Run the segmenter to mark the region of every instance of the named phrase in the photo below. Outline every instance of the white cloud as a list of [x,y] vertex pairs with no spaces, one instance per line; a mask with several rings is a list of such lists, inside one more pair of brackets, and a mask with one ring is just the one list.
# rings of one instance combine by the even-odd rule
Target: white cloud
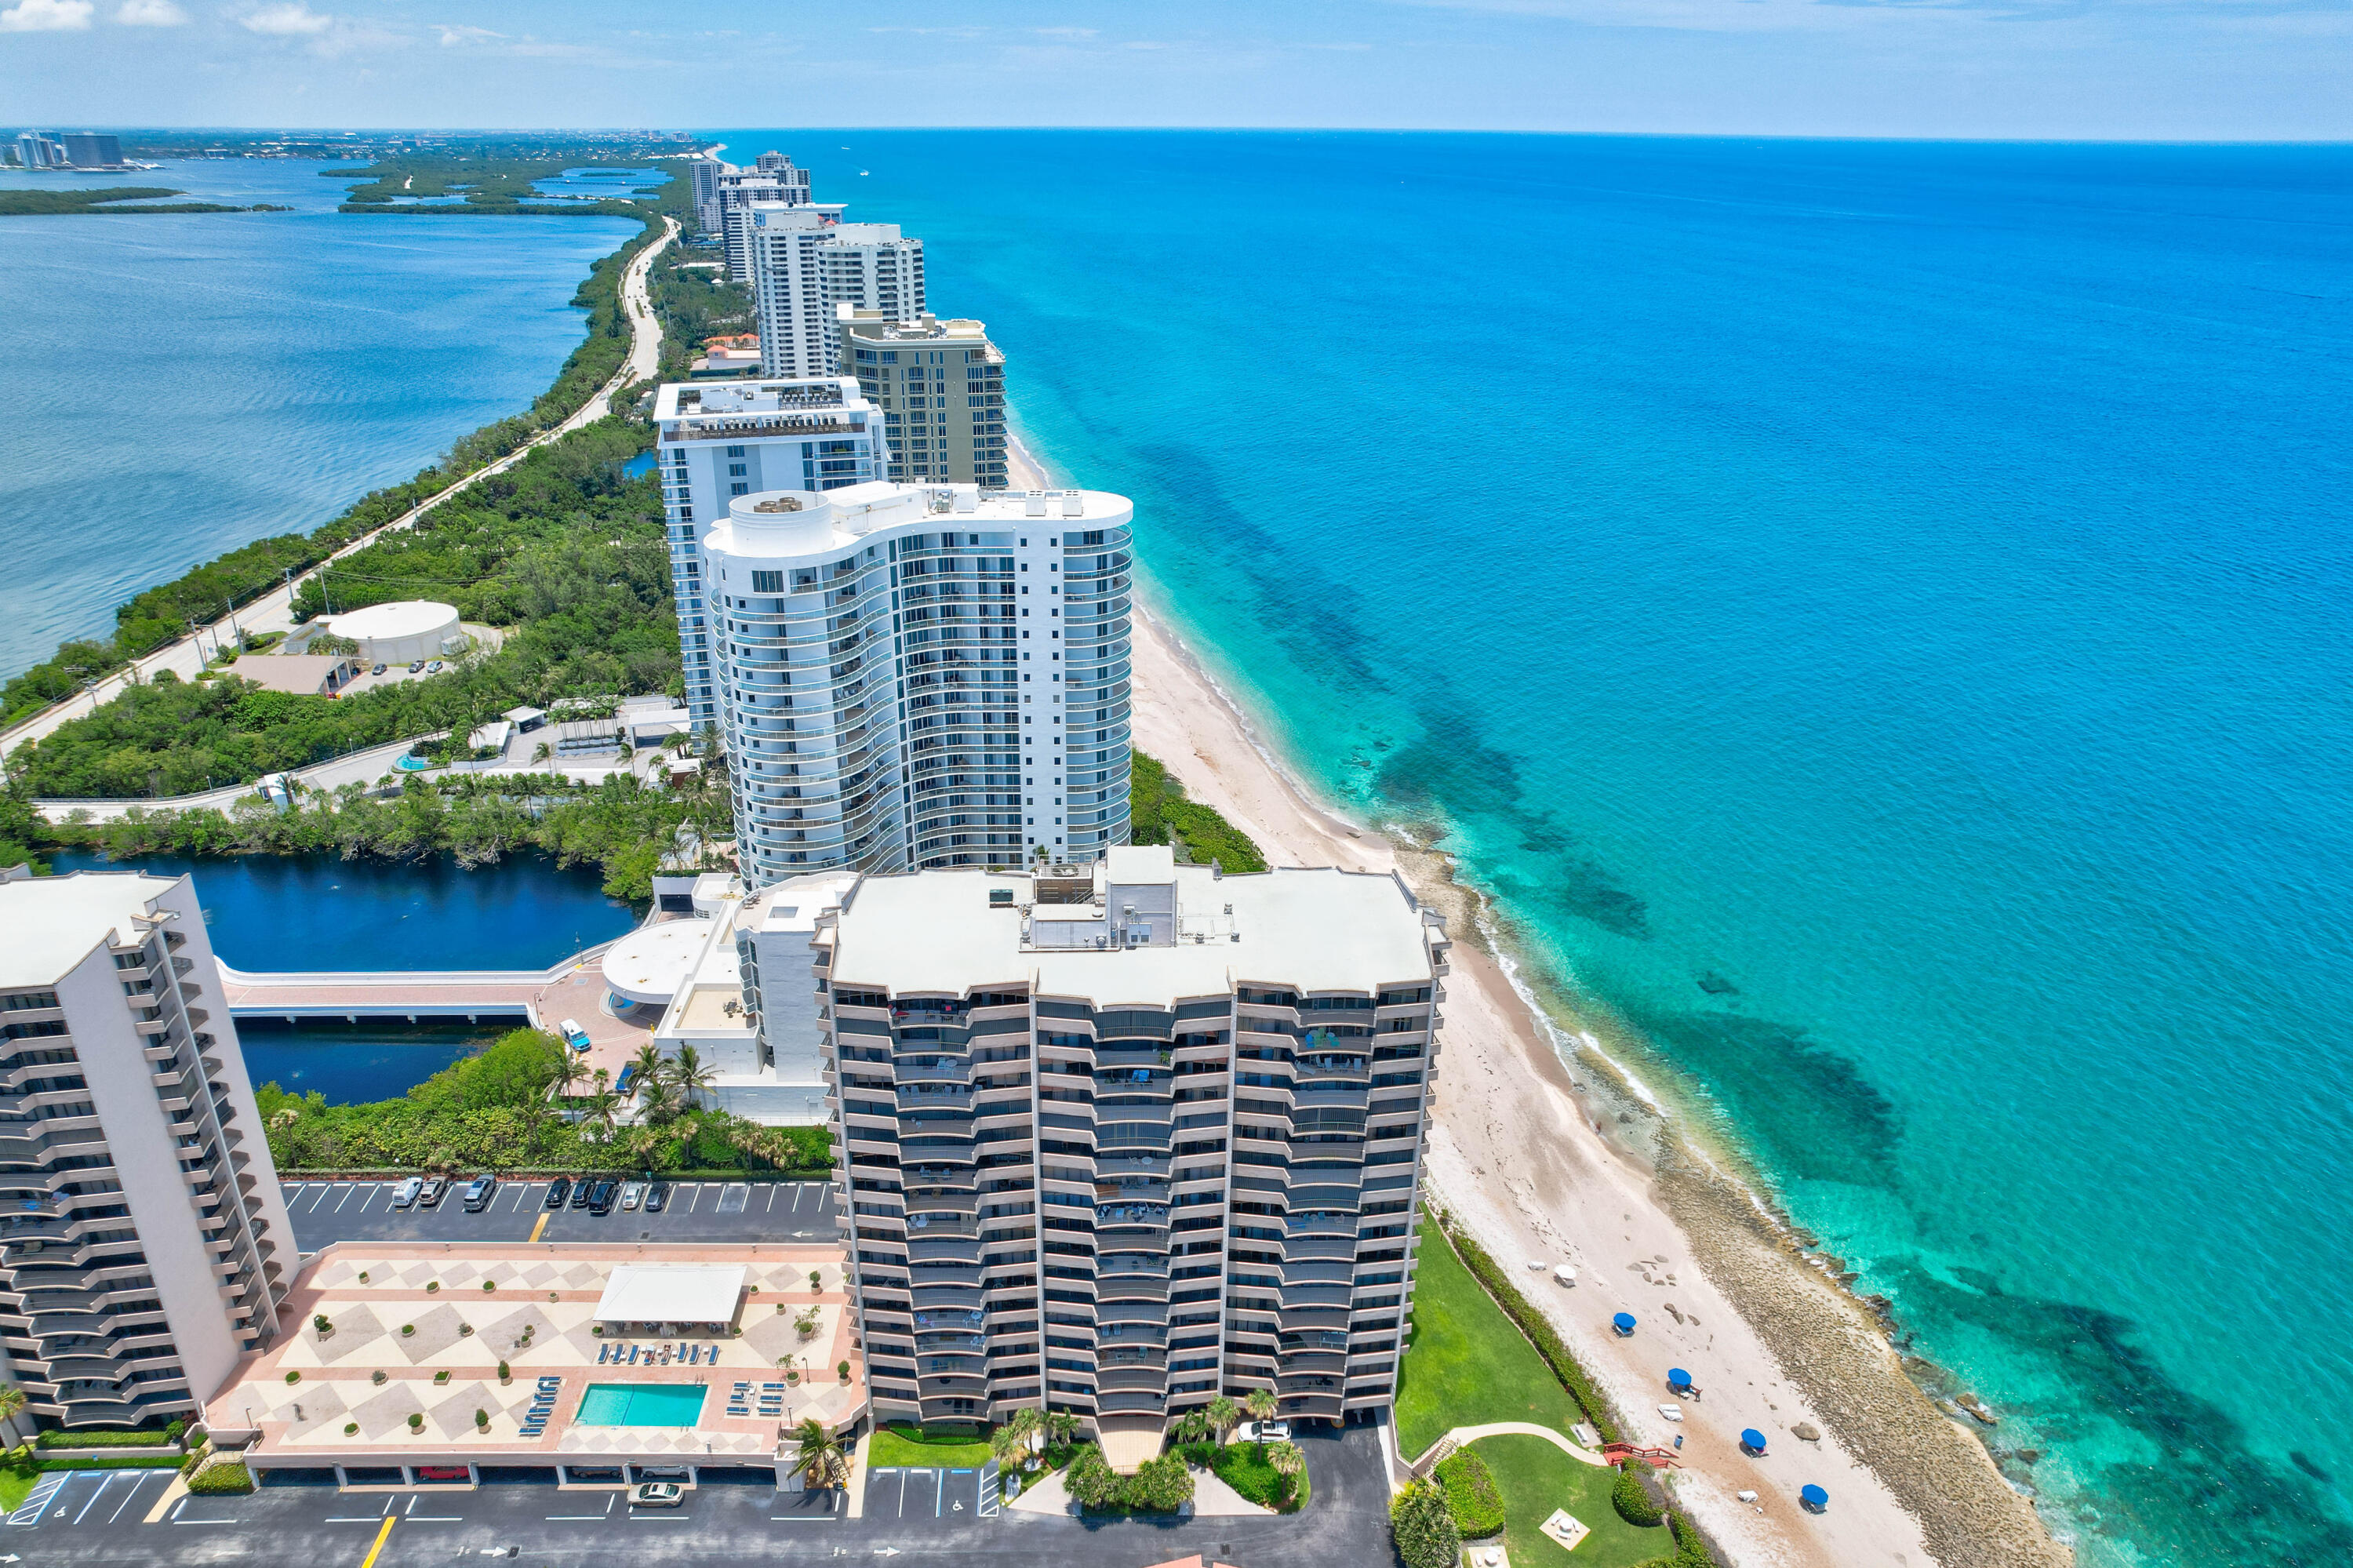
[[1090,38],[1098,36],[1099,30],[1092,27],[1065,26],[1043,26],[1031,28],[1030,32],[1042,37],[1075,39]]
[[436,24],[442,47],[457,47],[467,44],[503,38],[505,35],[474,26]]
[[324,32],[334,24],[332,16],[312,12],[300,0],[288,0],[288,3],[264,5],[239,17],[242,26],[254,33],[279,36],[311,36]]
[[115,14],[114,20],[122,26],[165,27],[182,26],[189,21],[187,15],[174,0],[125,0]]
[[0,11],[0,31],[16,32],[80,30],[90,28],[94,6],[90,0],[22,0],[13,7]]

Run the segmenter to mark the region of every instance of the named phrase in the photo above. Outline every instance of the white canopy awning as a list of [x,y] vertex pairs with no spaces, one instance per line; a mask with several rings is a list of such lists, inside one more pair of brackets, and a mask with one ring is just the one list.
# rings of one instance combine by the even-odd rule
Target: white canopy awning
[[705,1324],[732,1323],[747,1278],[747,1268],[741,1265],[621,1265],[613,1270],[598,1304],[595,1318],[601,1322]]

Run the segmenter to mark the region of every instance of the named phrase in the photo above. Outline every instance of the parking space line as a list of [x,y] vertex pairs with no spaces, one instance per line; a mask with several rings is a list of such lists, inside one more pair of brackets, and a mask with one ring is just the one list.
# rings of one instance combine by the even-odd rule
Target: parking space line
[[84,1504],[80,1511],[75,1515],[73,1522],[78,1525],[104,1494],[115,1478],[115,1472],[107,1472],[102,1475],[100,1486]]
[[50,1501],[60,1489],[71,1479],[73,1472],[58,1472],[53,1478],[38,1483],[16,1511],[7,1516],[9,1525],[33,1526],[38,1522]]
[[331,1189],[332,1183],[321,1183],[309,1209],[305,1212],[314,1212]]
[[345,1183],[334,1212],[340,1213],[349,1199],[358,1189],[357,1183]]
[[691,1185],[690,1200],[689,1213],[694,1213],[704,1183],[697,1182]]
[[397,1521],[396,1518],[391,1515],[387,1504],[387,1513],[373,1544],[360,1568],[373,1568],[384,1547],[385,1542]]
[[113,1513],[109,1516],[109,1524],[114,1522],[125,1510],[149,1478],[151,1473],[143,1473],[137,1476],[122,1501],[118,1504]]
[[777,1188],[776,1183],[770,1183],[767,1200],[765,1212],[773,1213],[774,1201]]

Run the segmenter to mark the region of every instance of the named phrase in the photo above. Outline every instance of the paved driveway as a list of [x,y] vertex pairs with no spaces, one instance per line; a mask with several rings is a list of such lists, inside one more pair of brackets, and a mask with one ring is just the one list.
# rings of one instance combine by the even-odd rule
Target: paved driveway
[[396,1211],[391,1205],[398,1181],[288,1181],[280,1184],[300,1249],[310,1253],[342,1240],[616,1242],[687,1242],[830,1241],[837,1237],[829,1183],[674,1181],[665,1210],[657,1215],[616,1208],[602,1218],[568,1206],[557,1212],[544,1209],[547,1180],[503,1182],[486,1211],[470,1215],[461,1206],[462,1185],[454,1183],[437,1209]]
[[1343,1436],[1303,1436],[1314,1491],[1307,1510],[1287,1518],[1093,1521],[986,1509],[988,1493],[978,1473],[906,1471],[894,1507],[870,1487],[864,1518],[850,1520],[834,1495],[776,1491],[766,1475],[695,1488],[681,1510],[632,1510],[617,1491],[560,1490],[551,1484],[511,1483],[432,1493],[344,1494],[327,1485],[274,1484],[249,1497],[186,1498],[158,1510],[170,1472],[75,1472],[51,1478],[0,1530],[0,1561],[111,1568],[253,1563],[332,1568],[445,1568],[455,1560],[505,1557],[525,1565],[601,1568],[638,1561],[666,1568],[899,1558],[890,1568],[1138,1568],[1194,1553],[1246,1568],[1381,1568],[1393,1561],[1386,1526],[1387,1484],[1377,1433],[1358,1427]]

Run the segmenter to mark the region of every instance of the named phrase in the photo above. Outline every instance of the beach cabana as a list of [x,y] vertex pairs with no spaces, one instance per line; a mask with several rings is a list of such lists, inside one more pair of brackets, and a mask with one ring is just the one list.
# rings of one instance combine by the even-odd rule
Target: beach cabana
[[1820,1513],[1826,1509],[1828,1495],[1825,1489],[1815,1484],[1808,1484],[1801,1488],[1799,1498],[1802,1506],[1810,1511]]
[[1672,1368],[1667,1372],[1666,1380],[1667,1385],[1671,1391],[1681,1392],[1689,1390],[1692,1382],[1690,1373],[1683,1368]]
[[1611,1322],[1614,1331],[1620,1337],[1630,1337],[1634,1331],[1638,1322],[1632,1314],[1621,1311],[1613,1316]]
[[1743,1450],[1752,1456],[1760,1456],[1766,1451],[1767,1440],[1764,1434],[1754,1428],[1742,1429],[1739,1437]]

